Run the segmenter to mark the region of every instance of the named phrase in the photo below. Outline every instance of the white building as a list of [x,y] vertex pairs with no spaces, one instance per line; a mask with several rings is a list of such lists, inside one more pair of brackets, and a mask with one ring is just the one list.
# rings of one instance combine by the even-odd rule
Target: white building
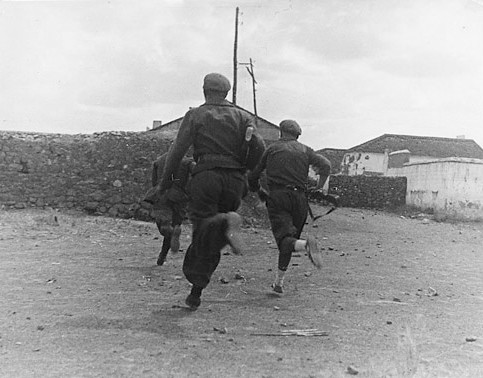
[[437,213],[457,219],[472,220],[483,220],[483,160],[466,158],[445,158],[422,162],[404,163],[399,167],[388,168],[387,176],[407,176],[406,204],[422,209],[430,209]]
[[389,134],[385,134],[377,138],[351,148],[346,151],[341,164],[341,170],[342,174],[353,175],[382,175],[386,174],[387,167],[392,165],[391,160],[396,160],[407,159],[408,163],[422,162],[431,160],[451,157],[483,159],[483,149],[474,141],[470,139],[458,138],[448,138]]
[[483,150],[477,143],[472,140],[461,138],[443,138],[385,134],[377,138],[349,149],[344,156],[341,166],[342,174],[353,175],[369,175],[402,176],[407,177],[406,204],[424,210],[430,209],[437,214],[457,219],[472,220],[483,220]]

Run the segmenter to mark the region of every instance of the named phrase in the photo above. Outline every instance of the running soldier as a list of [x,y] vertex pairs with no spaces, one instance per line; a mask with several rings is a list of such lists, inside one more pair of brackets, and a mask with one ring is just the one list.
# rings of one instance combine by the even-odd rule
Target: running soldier
[[[272,286],[273,290],[277,293],[283,293],[284,277],[294,251],[306,251],[314,264],[320,268],[320,258],[316,240],[313,236],[309,235],[306,240],[300,239],[301,234],[308,215],[309,208],[307,196],[307,190],[309,166],[313,168],[318,176],[317,190],[322,189],[330,174],[330,161],[324,157],[315,153],[313,149],[297,141],[302,131],[297,122],[292,120],[285,120],[280,123],[280,139],[268,147],[261,159],[260,163],[248,176],[250,191],[258,191],[261,199],[266,201],[271,228],[279,250],[278,265],[275,281]],[[260,174],[266,170],[268,193],[260,186]]]
[[[190,200],[188,208],[193,227],[191,244],[186,252],[183,264],[183,273],[192,286],[190,293],[184,302],[194,311],[200,305],[202,292],[207,286],[219,263],[221,249],[229,243],[235,255],[241,253],[241,239],[239,233],[242,221],[241,216],[235,212],[240,206],[242,197],[247,191],[245,172],[247,168],[252,170],[260,159],[265,147],[263,140],[256,130],[255,121],[250,114],[227,101],[226,97],[231,87],[229,80],[221,74],[213,73],[205,76],[203,87],[205,103],[198,107],[190,109],[185,115],[173,145],[169,152],[162,178],[157,188],[158,195],[167,189],[172,185],[171,177],[177,170],[182,159],[189,147],[193,146],[196,165],[193,171],[189,190]],[[147,201],[156,202],[155,195]]]
[[[171,188],[167,190],[161,201],[155,204],[152,211],[158,229],[163,238],[162,246],[157,261],[157,265],[163,265],[166,260],[166,257],[169,250],[173,253],[179,252],[180,243],[181,225],[187,214],[187,206],[189,198],[187,191],[187,187],[194,164],[193,158],[189,157],[184,157],[181,162],[179,168],[174,175]],[[168,153],[167,152],[153,162],[152,173],[152,186],[156,187],[163,173]]]

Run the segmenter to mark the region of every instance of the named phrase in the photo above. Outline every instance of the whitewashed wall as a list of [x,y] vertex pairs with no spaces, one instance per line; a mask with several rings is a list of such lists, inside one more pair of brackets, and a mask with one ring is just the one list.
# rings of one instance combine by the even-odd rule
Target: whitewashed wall
[[437,213],[444,214],[456,218],[472,220],[483,220],[483,160],[462,158],[447,158],[437,160],[415,163],[407,163],[401,168],[393,168],[388,170],[388,176],[407,176],[407,185],[406,204],[423,209],[432,209]]
[[370,173],[378,173],[383,174],[385,165],[386,165],[387,157],[385,154],[377,153],[371,153],[351,152],[345,154],[341,165],[342,169],[342,173],[350,176],[359,175]]
[[[386,174],[388,159],[388,155],[381,153],[372,153],[350,152],[345,154],[341,165],[342,169],[342,173],[350,176],[366,174]],[[429,161],[435,159],[427,156],[410,155],[410,163],[416,162]]]

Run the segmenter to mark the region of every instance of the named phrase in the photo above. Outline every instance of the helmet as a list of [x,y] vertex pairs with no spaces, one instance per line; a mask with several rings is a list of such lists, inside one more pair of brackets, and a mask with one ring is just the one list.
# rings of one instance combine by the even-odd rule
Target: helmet
[[292,135],[297,136],[301,135],[302,131],[301,128],[296,121],[292,120],[283,120],[280,124],[280,130],[286,133],[288,133]]

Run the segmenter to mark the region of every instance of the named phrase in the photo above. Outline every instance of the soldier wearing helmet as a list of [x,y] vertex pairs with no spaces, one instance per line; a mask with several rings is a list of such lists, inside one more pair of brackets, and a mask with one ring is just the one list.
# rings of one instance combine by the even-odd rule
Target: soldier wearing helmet
[[[329,177],[331,165],[329,160],[321,155],[315,153],[313,149],[297,141],[302,132],[301,128],[296,121],[287,119],[280,122],[280,139],[266,149],[258,165],[248,176],[250,191],[259,191],[261,198],[265,199],[272,230],[279,250],[278,268],[275,280],[271,288],[277,293],[283,293],[284,277],[294,251],[306,251],[314,264],[319,260],[312,258],[319,253],[316,239],[309,235],[306,240],[300,239],[303,228],[308,215],[308,209],[307,188],[309,167],[312,166],[319,176],[317,188],[322,188]],[[260,186],[260,176],[265,170],[269,194]]]
[[[185,302],[192,309],[196,309],[200,306],[202,290],[206,288],[212,275],[219,264],[221,249],[229,243],[236,255],[241,252],[241,243],[239,229],[242,221],[241,216],[235,212],[240,205],[242,197],[247,191],[245,175],[248,149],[252,155],[250,161],[257,163],[265,148],[263,140],[256,130],[254,118],[249,113],[235,106],[225,99],[231,87],[229,80],[221,74],[212,73],[204,76],[203,87],[205,103],[198,107],[191,109],[185,114],[176,138],[168,154],[163,175],[156,190],[158,195],[167,189],[172,185],[172,178],[189,147],[193,145],[193,155],[196,165],[192,172],[189,192],[190,200],[188,207],[189,215],[193,225],[192,242],[186,253],[183,264],[183,274],[193,286]],[[246,138],[248,128],[253,134],[248,142]],[[153,195],[146,201],[155,202],[157,197]]]

